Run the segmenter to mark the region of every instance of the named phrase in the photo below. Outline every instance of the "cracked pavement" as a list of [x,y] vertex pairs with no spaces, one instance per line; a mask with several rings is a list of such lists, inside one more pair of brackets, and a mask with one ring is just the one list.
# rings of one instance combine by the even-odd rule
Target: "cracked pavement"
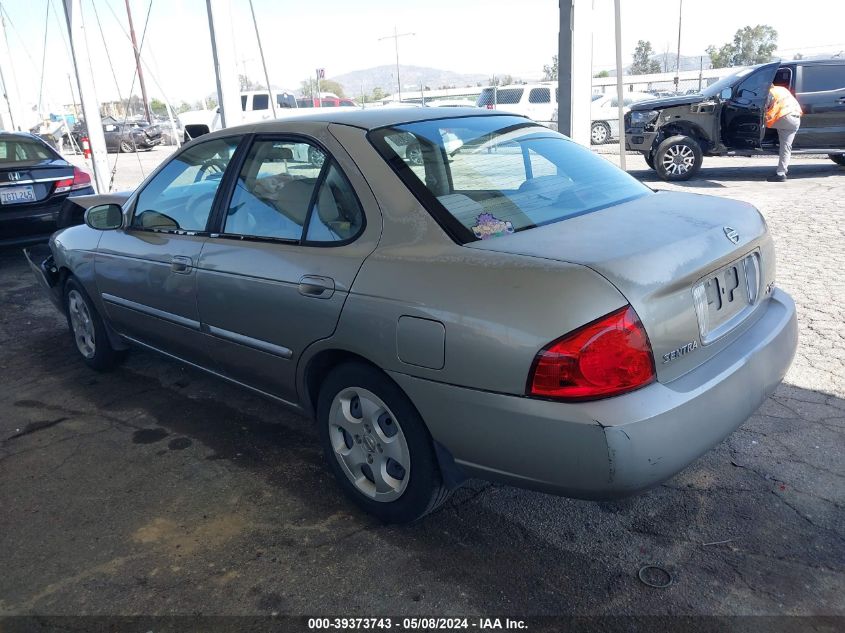
[[[763,212],[777,245],[778,283],[797,300],[801,339],[795,363],[778,391],[734,434],[679,475],[639,497],[604,503],[577,501],[475,481],[460,489],[438,512],[412,527],[386,527],[353,509],[342,496],[323,463],[312,423],[252,394],[147,352],[133,351],[125,365],[111,374],[95,374],[78,361],[66,324],[39,289],[18,250],[0,252],[0,614],[326,614],[359,615],[738,614],[845,615],[845,374],[844,171],[827,160],[795,159],[787,184],[764,183],[774,164],[760,159],[706,159],[700,179],[674,186],[659,181],[630,156],[630,171],[657,188],[675,188],[750,201]],[[675,576],[668,589],[649,589],[636,576],[646,563],[662,566]]]

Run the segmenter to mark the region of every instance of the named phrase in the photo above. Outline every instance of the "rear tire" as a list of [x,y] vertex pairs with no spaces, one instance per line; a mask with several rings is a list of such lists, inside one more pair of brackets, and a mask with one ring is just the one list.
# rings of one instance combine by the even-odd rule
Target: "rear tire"
[[662,179],[668,181],[686,181],[698,172],[703,160],[703,153],[700,146],[696,140],[690,137],[682,135],[677,135],[668,138],[661,142],[655,152],[653,161],[655,170]]
[[830,154],[829,157],[832,161],[841,166],[845,167],[845,154]]
[[594,121],[591,126],[591,132],[590,136],[592,145],[602,145],[608,142],[611,136],[610,128],[608,124],[602,121]]
[[328,465],[346,495],[363,510],[388,523],[408,523],[418,520],[441,505],[448,498],[449,490],[444,485],[431,438],[419,413],[405,394],[387,375],[372,366],[359,362],[347,362],[333,369],[324,381],[318,397],[317,416],[319,431]]
[[82,286],[75,278],[69,277],[65,283],[64,290],[64,303],[66,316],[74,344],[86,365],[97,371],[107,371],[113,368],[125,358],[126,352],[117,350],[112,347],[105,324]]

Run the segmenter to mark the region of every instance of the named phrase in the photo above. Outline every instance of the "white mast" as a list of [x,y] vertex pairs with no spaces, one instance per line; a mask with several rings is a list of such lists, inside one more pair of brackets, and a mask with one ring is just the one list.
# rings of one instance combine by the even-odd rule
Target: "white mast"
[[109,171],[106,146],[103,131],[99,103],[96,96],[81,10],[81,0],[63,0],[75,73],[88,136],[91,148],[94,183],[98,193],[108,193],[108,175]]

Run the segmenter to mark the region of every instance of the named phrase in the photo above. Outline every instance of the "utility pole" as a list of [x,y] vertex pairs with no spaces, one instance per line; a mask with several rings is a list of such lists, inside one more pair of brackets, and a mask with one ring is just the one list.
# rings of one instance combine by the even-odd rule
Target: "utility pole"
[[676,93],[679,91],[679,76],[680,58],[681,36],[681,30],[682,12],[683,0],[679,0],[679,14],[678,37],[678,42],[676,60],[676,72],[674,80]]
[[621,169],[626,170],[626,151],[625,142],[623,78],[622,55],[621,40],[622,42],[621,9],[620,4],[622,0],[615,0],[614,4],[615,14],[615,42],[616,64],[616,80],[617,86],[619,145],[620,163]]
[[[130,7],[129,0],[125,0],[125,4],[128,18],[129,29],[135,57],[136,65],[142,97],[145,115],[147,121],[152,123],[152,118],[150,110],[142,68],[139,48],[138,47]],[[131,102],[131,94],[127,97]]]
[[20,99],[15,71],[12,60],[7,38],[5,12],[2,3],[0,3],[0,37],[0,69],[4,69],[2,79],[5,101],[9,111],[10,122],[15,130],[25,129],[28,122],[24,120],[20,107]]
[[249,3],[253,22],[262,65],[269,96],[273,117],[275,119],[277,115],[276,114],[275,99],[271,88],[266,64],[259,32],[256,19],[252,0],[249,0]]
[[94,89],[93,75],[89,61],[89,54],[86,41],[81,9],[81,0],[63,0],[74,70],[75,70],[79,94],[91,147],[94,182],[98,193],[107,193],[109,168],[99,103]]
[[399,101],[401,104],[401,86],[399,66],[399,62],[398,41],[400,37],[411,36],[416,36],[413,32],[398,34],[396,26],[394,26],[394,35],[382,37],[377,41],[382,41],[388,39],[394,39],[396,66],[396,72],[398,96]]
[[237,68],[234,53],[234,46],[231,31],[228,27],[227,16],[231,21],[231,0],[206,0],[216,85],[221,127],[228,127],[239,124],[242,119],[242,110],[240,100],[240,91],[237,80]]

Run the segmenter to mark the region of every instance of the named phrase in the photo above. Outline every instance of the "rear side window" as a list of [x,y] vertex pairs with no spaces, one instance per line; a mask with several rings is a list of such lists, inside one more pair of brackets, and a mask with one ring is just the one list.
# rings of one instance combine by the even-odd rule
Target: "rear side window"
[[247,103],[247,95],[241,95],[241,106],[243,111],[246,111]]
[[550,103],[551,93],[549,88],[535,88],[530,91],[529,96],[529,103]]
[[344,241],[355,237],[363,227],[364,216],[356,197],[342,173],[318,147],[305,142],[264,140],[255,142],[251,148],[238,179],[225,219],[224,234],[315,243]]
[[11,163],[53,159],[56,158],[47,147],[38,142],[27,139],[16,139],[12,140],[4,140],[0,141],[0,163]]
[[276,94],[276,103],[277,107],[286,108],[297,108],[297,103],[293,96],[289,94],[283,94],[279,93],[281,94]]
[[312,99],[308,98],[301,98],[297,100],[297,104],[299,108],[310,108],[314,106]]
[[504,89],[484,88],[480,94],[476,106],[483,107],[496,104],[504,105],[520,103],[524,90],[520,88],[508,88]]
[[845,88],[845,65],[809,65],[802,68],[802,86],[800,92],[815,92],[835,90]]
[[253,110],[267,110],[269,107],[269,95],[265,94],[257,94],[253,96]]

